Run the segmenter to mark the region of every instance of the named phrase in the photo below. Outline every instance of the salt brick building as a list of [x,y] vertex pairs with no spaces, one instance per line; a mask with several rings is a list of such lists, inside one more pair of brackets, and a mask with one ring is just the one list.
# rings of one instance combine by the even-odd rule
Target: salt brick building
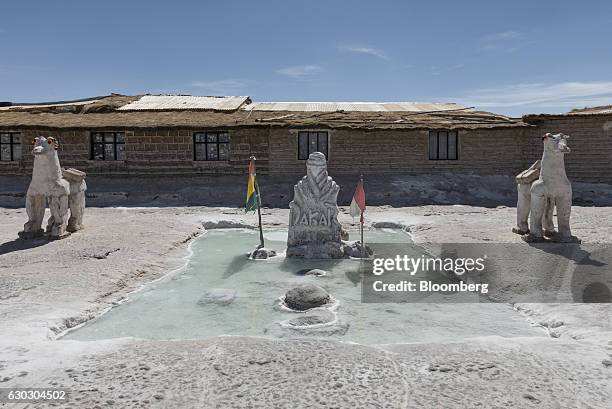
[[33,159],[28,147],[35,136],[54,136],[60,143],[59,153],[62,166],[81,169],[92,175],[136,176],[141,175],[223,175],[244,174],[250,155],[257,156],[258,173],[277,176],[285,175],[294,177],[303,173],[305,159],[313,150],[326,153],[330,174],[348,174],[362,173],[370,175],[403,174],[462,173],[515,175],[541,156],[541,135],[546,132],[562,132],[571,135],[570,144],[573,150],[566,160],[569,177],[575,181],[612,183],[612,107],[604,107],[576,110],[560,115],[529,115],[522,118],[512,118],[488,112],[478,111],[455,104],[411,103],[290,103],[253,102],[249,97],[211,97],[155,95],[128,96],[114,95],[83,100],[40,104],[20,104],[0,103],[0,175],[24,175],[30,173]]

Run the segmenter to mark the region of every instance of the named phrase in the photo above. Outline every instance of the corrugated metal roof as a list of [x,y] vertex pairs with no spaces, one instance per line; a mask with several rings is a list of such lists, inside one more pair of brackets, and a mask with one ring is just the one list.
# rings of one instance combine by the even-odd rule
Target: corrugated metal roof
[[249,101],[249,96],[221,96],[223,97],[209,96],[167,95],[146,95],[137,100],[117,109],[121,111],[139,111],[176,110],[203,110],[226,111],[232,111],[236,110]]
[[312,112],[331,112],[342,111],[365,112],[424,112],[437,111],[456,110],[467,109],[463,106],[455,103],[430,103],[408,102],[384,102],[380,103],[370,102],[255,102],[243,107],[243,109],[257,111],[289,111]]

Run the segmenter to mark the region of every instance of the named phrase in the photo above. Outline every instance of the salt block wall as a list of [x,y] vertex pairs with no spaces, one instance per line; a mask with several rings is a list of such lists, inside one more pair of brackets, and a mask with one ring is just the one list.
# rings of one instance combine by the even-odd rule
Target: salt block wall
[[[259,169],[263,171],[267,169],[268,136],[267,130],[253,129],[235,129],[231,130],[219,129],[219,131],[228,131],[230,138],[230,159],[226,161],[195,161],[193,150],[193,133],[201,130],[180,129],[153,129],[126,132],[126,157],[125,166],[130,174],[170,174],[174,175],[187,174],[231,175],[244,173],[251,153],[258,158],[257,164]],[[91,161],[104,166],[109,162],[97,161]],[[216,129],[205,129],[210,132]]]
[[[5,162],[0,161],[0,174],[5,175],[27,175],[31,174],[33,163],[33,156],[31,153],[35,137],[42,136],[49,137],[53,137],[60,141],[60,160],[70,162],[76,164],[82,164],[83,162],[80,157],[79,151],[83,142],[75,135],[75,132],[62,132],[54,130],[38,129],[8,129],[5,131],[15,132],[19,132],[22,152],[21,161]],[[71,165],[71,167],[76,167],[76,165]]]
[[[531,127],[459,130],[458,160],[428,160],[428,130],[307,129],[328,131],[329,137],[329,174],[345,175],[428,174],[452,173],[513,176],[529,166],[542,155],[542,144],[540,138],[545,132],[571,134],[569,142],[573,152],[566,156],[566,167],[569,178],[573,181],[612,183],[612,115],[568,116],[525,116]],[[297,158],[298,146],[297,129],[264,126],[251,128],[218,129],[230,132],[230,161],[193,161],[193,133],[203,129],[154,128],[150,129],[107,129],[111,131],[126,132],[126,161],[90,161],[90,132],[104,129],[59,130],[39,129],[10,129],[21,133],[23,154],[20,161],[0,163],[0,175],[30,175],[32,166],[31,142],[38,135],[55,137],[60,142],[59,154],[62,166],[79,168],[92,175],[236,175],[246,174],[249,156],[253,154],[258,158],[257,165],[259,174],[277,176],[299,176],[304,174],[305,162]]]
[[161,175],[220,174],[227,175],[244,173],[250,154],[256,155],[258,159],[257,165],[259,170],[266,172],[268,165],[268,129],[237,129],[229,131],[231,140],[230,161],[193,161],[193,133],[200,130],[155,128],[157,129],[134,130],[114,129],[107,131],[125,132],[126,159],[122,161],[108,160],[110,161],[91,160],[91,130],[62,131],[41,129],[25,129],[13,130],[21,133],[22,149],[22,158],[19,162],[0,162],[0,175],[24,175],[32,173],[33,156],[30,152],[32,147],[31,143],[36,136],[55,137],[59,142],[58,154],[63,167],[74,167],[85,171],[91,175],[120,175],[157,174]]
[[542,157],[542,147],[541,136],[548,132],[553,133],[561,132],[571,136],[567,143],[571,149],[571,153],[565,156],[566,173],[571,181],[612,183],[612,115],[573,115],[569,116],[536,116],[526,117],[527,121],[536,126],[527,131],[529,143],[525,144],[523,148],[523,155],[532,162]]
[[[329,137],[329,156],[328,169],[331,174],[397,174],[401,173],[422,174],[444,173],[449,172],[489,175],[499,174],[506,175],[514,175],[524,168],[527,161],[523,161],[521,155],[521,145],[525,142],[524,128],[519,128],[498,129],[459,130],[458,160],[429,160],[428,146],[429,130],[327,130]],[[297,158],[298,146],[297,130],[274,129],[270,130],[270,174],[303,174],[305,167],[304,161]]]

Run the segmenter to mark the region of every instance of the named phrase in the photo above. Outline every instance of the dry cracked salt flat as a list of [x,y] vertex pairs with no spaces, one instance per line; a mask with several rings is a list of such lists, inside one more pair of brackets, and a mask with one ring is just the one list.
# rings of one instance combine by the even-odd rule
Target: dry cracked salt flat
[[[66,387],[72,391],[71,399],[60,407],[282,407],[457,407],[534,407],[551,408],[582,407],[607,408],[612,400],[612,309],[609,304],[361,304],[350,266],[334,266],[329,276],[316,278],[296,275],[294,266],[282,266],[282,260],[247,263],[241,257],[256,236],[246,230],[216,230],[211,227],[246,227],[256,220],[232,208],[120,208],[88,209],[87,229],[62,241],[25,243],[14,239],[26,215],[22,210],[1,209],[0,252],[0,387]],[[516,236],[510,234],[515,209],[460,206],[422,206],[410,208],[369,208],[369,220],[379,226],[407,226],[415,243],[499,241],[521,245]],[[339,300],[338,318],[349,325],[346,332],[290,339],[270,325],[288,313],[275,309],[275,300],[288,286],[304,280],[316,280]],[[574,233],[595,246],[612,236],[612,208],[574,208]],[[268,238],[281,247],[288,211],[268,208],[264,213]],[[236,300],[225,306],[196,304],[207,287],[236,289]],[[404,234],[394,231],[368,230],[367,235],[394,240]],[[57,340],[57,334],[82,323],[86,324]],[[353,221],[343,212],[340,221],[348,225]],[[234,255],[230,257],[209,256],[210,252]],[[47,407],[40,403],[23,407]]]

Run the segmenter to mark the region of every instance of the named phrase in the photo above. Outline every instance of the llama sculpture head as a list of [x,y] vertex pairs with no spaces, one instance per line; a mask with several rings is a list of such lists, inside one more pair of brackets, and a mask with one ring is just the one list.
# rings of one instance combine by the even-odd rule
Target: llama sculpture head
[[33,170],[33,176],[31,186],[35,186],[37,191],[48,195],[49,190],[60,191],[68,190],[68,183],[62,179],[62,173],[57,150],[59,146],[58,141],[52,137],[39,136],[35,138],[32,153],[34,157]]
[[59,145],[56,139],[52,137],[46,138],[44,136],[40,136],[35,138],[34,143],[34,147],[32,150],[32,155],[37,155],[54,154],[57,149]]
[[541,138],[543,139],[544,149],[545,153],[550,153],[560,155],[569,154],[571,150],[568,145],[567,140],[570,136],[562,133],[555,134],[547,133]]

